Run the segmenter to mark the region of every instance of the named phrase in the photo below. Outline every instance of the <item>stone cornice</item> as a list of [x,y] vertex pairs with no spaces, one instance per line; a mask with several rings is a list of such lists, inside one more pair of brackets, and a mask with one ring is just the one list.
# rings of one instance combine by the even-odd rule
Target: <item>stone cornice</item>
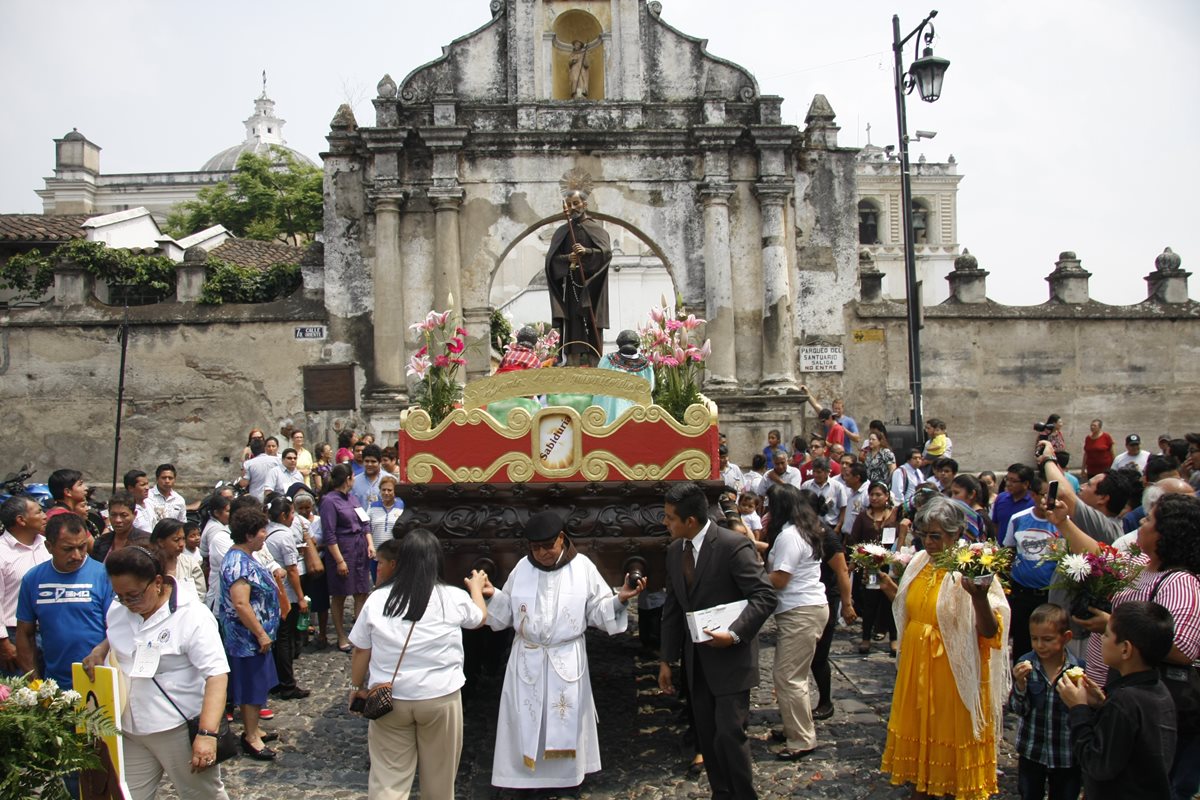
[[[1031,306],[1008,306],[990,300],[977,304],[965,304],[949,302],[923,308],[922,313],[926,319],[952,319],[957,318],[986,319],[1075,320],[1103,321],[1115,319],[1138,320],[1192,320],[1200,318],[1200,302],[1194,301],[1177,304],[1164,304],[1147,301],[1133,305],[1123,306],[1109,305],[1095,301],[1079,304],[1066,304],[1058,302],[1048,302]],[[905,319],[907,310],[903,303],[888,301],[877,303],[855,303],[855,313],[861,319]]]

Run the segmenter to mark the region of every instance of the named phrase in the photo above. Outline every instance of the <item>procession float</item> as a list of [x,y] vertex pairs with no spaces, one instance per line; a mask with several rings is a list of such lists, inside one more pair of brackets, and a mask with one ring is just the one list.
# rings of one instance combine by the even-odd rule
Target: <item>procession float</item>
[[432,531],[444,544],[447,579],[456,581],[472,569],[484,569],[499,583],[527,552],[521,533],[529,516],[549,509],[559,512],[577,549],[592,560],[612,586],[634,572],[646,576],[653,591],[665,582],[665,552],[671,538],[663,523],[664,495],[673,482],[695,481],[705,488],[715,508],[721,489],[716,405],[697,391],[709,345],[693,343],[694,330],[705,322],[664,307],[653,308],[648,325],[636,333],[622,332],[621,351],[601,358],[597,366],[542,366],[557,361],[555,330],[539,336],[530,367],[505,371],[459,386],[457,372],[465,363],[466,332],[453,323],[448,312],[431,312],[424,322],[412,326],[423,343],[409,363],[409,374],[417,378],[415,404],[402,414],[398,445],[400,481],[397,491],[406,507],[394,530],[398,537],[416,528]]

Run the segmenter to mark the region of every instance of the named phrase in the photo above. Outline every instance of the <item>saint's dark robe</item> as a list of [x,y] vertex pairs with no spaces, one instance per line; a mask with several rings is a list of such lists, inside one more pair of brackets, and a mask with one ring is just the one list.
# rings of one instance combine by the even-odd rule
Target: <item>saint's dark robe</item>
[[[584,356],[586,363],[596,365],[603,348],[603,332],[609,325],[607,284],[609,265],[612,253],[609,235],[595,220],[585,219],[562,225],[556,230],[549,246],[545,267],[553,325],[560,331],[564,354]],[[581,269],[572,269],[568,257],[576,241],[589,250],[581,258]],[[595,350],[584,345],[571,342],[588,342]],[[574,228],[574,242],[568,227]]]

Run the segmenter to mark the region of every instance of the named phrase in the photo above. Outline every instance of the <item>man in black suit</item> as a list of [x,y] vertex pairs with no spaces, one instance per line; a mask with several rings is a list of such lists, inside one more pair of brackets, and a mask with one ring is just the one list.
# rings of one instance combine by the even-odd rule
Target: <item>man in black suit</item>
[[[688,483],[674,486],[666,494],[664,522],[674,540],[668,548],[666,564],[668,576],[662,622],[662,645],[658,684],[664,693],[674,694],[671,664],[682,652],[698,740],[714,799],[755,800],[750,749],[746,734],[751,689],[759,683],[757,632],[776,606],[777,599],[748,538],[710,523],[707,499],[699,485]],[[686,627],[685,613],[745,599],[748,605],[726,631],[708,631],[713,639],[694,645]]]

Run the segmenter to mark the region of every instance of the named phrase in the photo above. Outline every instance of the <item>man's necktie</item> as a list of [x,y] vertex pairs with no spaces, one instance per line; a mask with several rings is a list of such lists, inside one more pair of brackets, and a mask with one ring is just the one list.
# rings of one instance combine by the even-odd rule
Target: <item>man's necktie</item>
[[695,559],[694,554],[695,550],[691,540],[685,540],[682,563],[682,567],[685,584],[689,591],[692,589],[695,579]]

